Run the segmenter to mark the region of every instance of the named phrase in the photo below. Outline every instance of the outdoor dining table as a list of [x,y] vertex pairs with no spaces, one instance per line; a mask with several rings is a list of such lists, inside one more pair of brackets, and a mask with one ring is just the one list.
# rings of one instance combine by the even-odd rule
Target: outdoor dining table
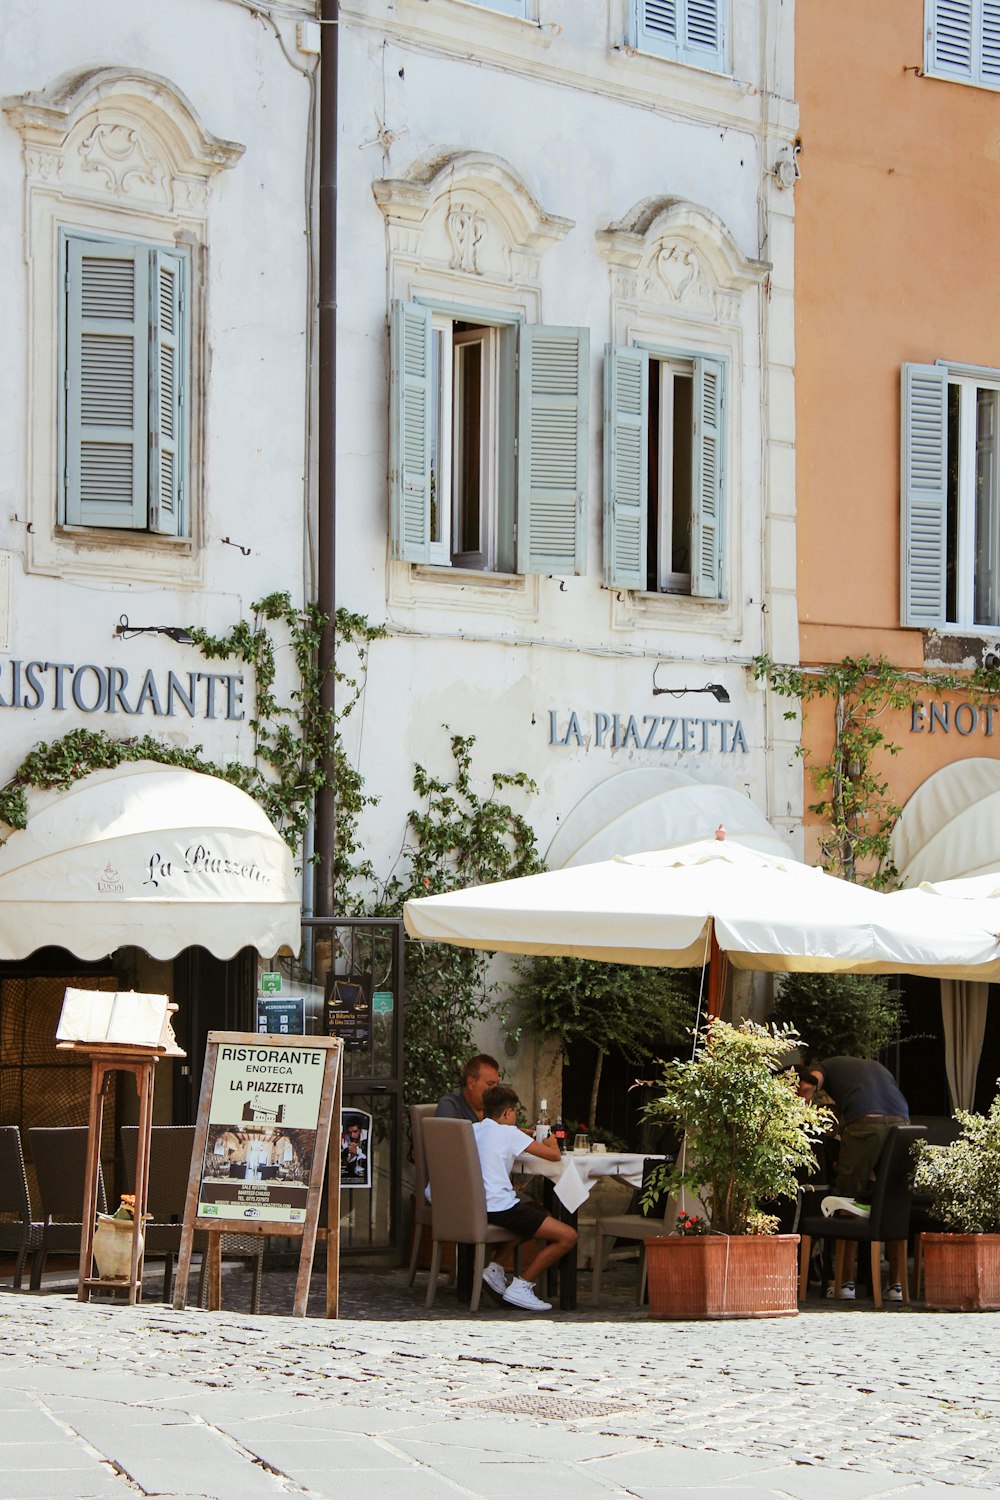
[[[635,1188],[641,1186],[645,1162],[665,1158],[638,1153],[566,1151],[558,1162],[526,1154],[515,1158],[512,1171],[527,1176],[540,1176],[544,1179],[543,1192],[546,1205],[555,1217],[576,1226],[578,1213],[599,1179],[613,1177]],[[553,1269],[558,1277],[559,1304],[562,1310],[574,1310],[577,1304],[577,1251],[575,1246]]]

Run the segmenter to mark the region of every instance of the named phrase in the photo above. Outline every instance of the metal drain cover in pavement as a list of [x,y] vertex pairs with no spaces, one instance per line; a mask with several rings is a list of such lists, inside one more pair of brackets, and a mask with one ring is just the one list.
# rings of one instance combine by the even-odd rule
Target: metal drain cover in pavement
[[495,1412],[523,1414],[555,1420],[569,1421],[607,1416],[636,1409],[635,1404],[617,1401],[593,1401],[572,1397],[563,1397],[545,1392],[527,1392],[519,1394],[502,1395],[463,1402],[463,1405]]

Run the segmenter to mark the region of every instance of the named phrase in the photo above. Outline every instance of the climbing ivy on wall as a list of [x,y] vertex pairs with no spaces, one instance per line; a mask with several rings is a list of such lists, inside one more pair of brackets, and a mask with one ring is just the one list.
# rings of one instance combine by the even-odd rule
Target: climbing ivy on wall
[[[0,820],[13,830],[26,827],[29,788],[63,790],[92,772],[142,760],[188,768],[228,780],[256,799],[294,850],[300,849],[316,791],[326,784],[325,758],[331,739],[334,747],[332,784],[336,795],[338,852],[344,884],[348,874],[367,873],[364,864],[354,867],[357,821],[363,807],[375,800],[364,793],[362,777],[345,756],[338,724],[348,716],[361,692],[369,644],[385,632],[360,616],[340,609],[336,616],[337,651],[334,672],[338,699],[335,712],[322,708],[318,647],[329,618],[313,604],[296,608],[287,593],[274,593],[252,604],[253,621],[240,621],[223,637],[192,627],[190,634],[206,659],[242,660],[253,672],[253,762],[215,763],[204,756],[201,745],[179,747],[150,736],[118,738],[99,730],[77,729],[52,742],[34,746],[0,790]],[[271,627],[283,631],[296,668],[294,683],[282,700],[276,692],[276,648]]]
[[[827,759],[807,759],[807,769],[820,796],[809,807],[827,826],[819,841],[824,867],[847,879],[882,889],[892,884],[897,874],[890,857],[890,837],[901,808],[892,796],[883,758],[899,756],[903,746],[888,735],[883,716],[889,712],[907,709],[920,698],[961,691],[965,699],[976,706],[1000,697],[1000,671],[979,668],[966,672],[904,670],[879,657],[844,658],[840,663],[816,669],[779,665],[762,655],[753,662],[756,679],[766,681],[779,696],[797,700],[803,709],[816,700],[833,700],[834,732],[832,751]],[[785,719],[795,719],[798,709],[787,710]]]

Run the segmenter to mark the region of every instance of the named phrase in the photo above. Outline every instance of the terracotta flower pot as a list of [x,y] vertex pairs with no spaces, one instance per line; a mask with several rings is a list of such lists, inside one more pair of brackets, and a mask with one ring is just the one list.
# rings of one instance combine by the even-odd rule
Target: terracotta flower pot
[[958,1311],[985,1311],[1000,1310],[1000,1235],[974,1234],[925,1233],[921,1235],[926,1305],[931,1308]]
[[[129,1281],[133,1238],[133,1221],[121,1220],[99,1213],[93,1244],[93,1252],[100,1279]],[[141,1258],[144,1241],[140,1231],[139,1248]]]
[[667,1236],[646,1240],[650,1317],[668,1319],[716,1319],[789,1316],[797,1315],[797,1259],[798,1235],[753,1236]]

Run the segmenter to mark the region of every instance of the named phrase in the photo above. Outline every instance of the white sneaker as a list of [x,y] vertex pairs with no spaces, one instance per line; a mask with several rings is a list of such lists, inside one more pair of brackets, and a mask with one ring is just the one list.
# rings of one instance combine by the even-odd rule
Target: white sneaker
[[551,1304],[539,1299],[534,1290],[534,1284],[518,1277],[514,1277],[503,1295],[503,1301],[511,1305],[528,1311],[539,1312],[551,1310]]
[[886,1300],[892,1302],[903,1302],[903,1289],[901,1284],[895,1283],[888,1287],[886,1293]]
[[[839,1300],[852,1301],[856,1299],[856,1287],[854,1282],[846,1282],[841,1285],[839,1296]],[[834,1284],[830,1283],[827,1289],[826,1294],[827,1299],[833,1299],[835,1296]]]
[[507,1290],[507,1277],[505,1271],[496,1261],[488,1263],[483,1273],[482,1280],[487,1289],[498,1297],[502,1298]]

